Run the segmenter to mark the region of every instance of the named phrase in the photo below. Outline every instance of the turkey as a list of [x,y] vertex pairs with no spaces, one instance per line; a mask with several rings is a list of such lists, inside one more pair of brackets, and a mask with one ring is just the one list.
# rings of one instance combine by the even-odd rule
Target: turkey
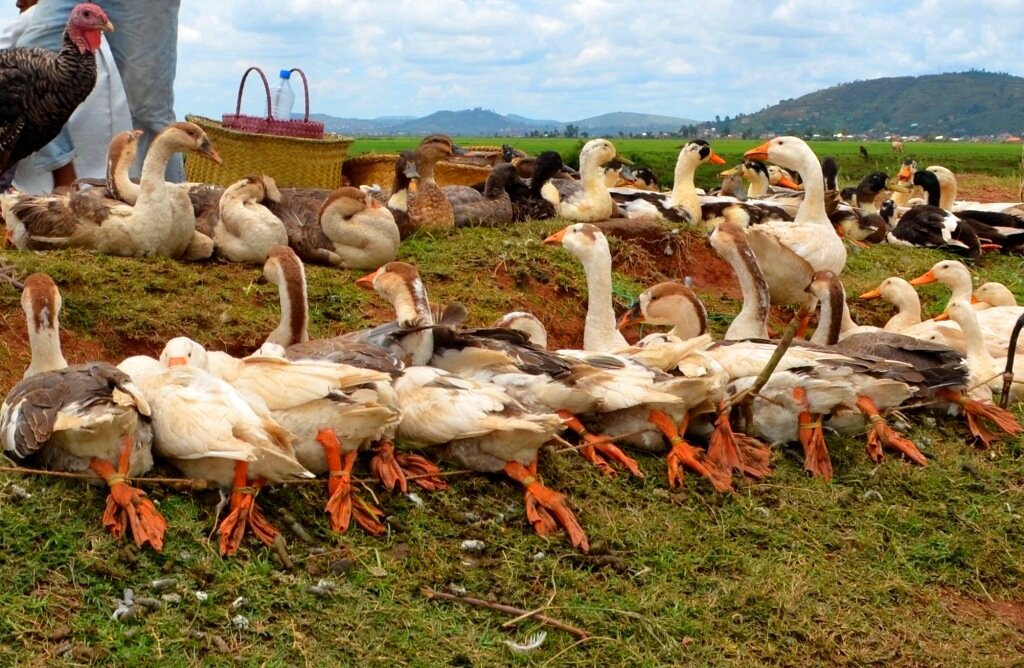
[[113,31],[113,27],[104,11],[95,4],[83,3],[75,6],[70,13],[60,52],[54,52],[38,48],[12,48],[0,50],[0,174],[5,173],[19,161],[43,147],[56,137],[74,110],[85,100],[95,85],[97,74],[95,54],[101,44],[101,31]]

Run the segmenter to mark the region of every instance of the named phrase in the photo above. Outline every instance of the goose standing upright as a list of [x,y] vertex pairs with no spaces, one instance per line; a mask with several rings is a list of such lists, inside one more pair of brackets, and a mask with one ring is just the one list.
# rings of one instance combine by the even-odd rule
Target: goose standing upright
[[557,215],[568,220],[586,222],[601,220],[613,217],[616,211],[616,206],[604,181],[603,166],[613,161],[629,164],[633,164],[618,154],[613,143],[601,137],[587,142],[580,153],[580,181],[570,179],[552,178],[541,186],[541,195],[554,206]]
[[151,447],[153,437],[148,420],[152,408],[130,377],[111,365],[99,362],[68,367],[61,351],[59,337],[60,291],[49,276],[37,273],[26,278],[21,303],[27,319],[32,359],[24,377],[8,394],[0,407],[0,430],[5,454],[17,460],[35,458],[47,469],[78,472],[91,471],[110,487],[102,522],[117,537],[130,528],[135,542],[161,551],[167,523],[145,494],[127,482],[127,478],[143,474],[153,466]]
[[820,163],[814,153],[801,138],[786,136],[773,139],[745,153],[744,157],[775,162],[783,167],[797,170],[804,186],[805,196],[792,222],[772,221],[746,228],[748,240],[767,280],[771,300],[776,303],[792,304],[804,301],[807,297],[804,289],[810,282],[815,271],[826,269],[839,275],[845,267],[847,252],[843,242],[836,233],[826,213],[824,202],[824,182]]

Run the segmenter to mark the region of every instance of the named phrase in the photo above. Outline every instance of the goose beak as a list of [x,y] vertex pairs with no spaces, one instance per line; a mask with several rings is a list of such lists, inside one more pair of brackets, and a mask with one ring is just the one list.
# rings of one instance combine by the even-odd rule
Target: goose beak
[[909,165],[903,165],[898,174],[898,178],[901,180],[909,181],[912,177],[911,169]]
[[890,179],[886,181],[886,187],[887,189],[895,192],[908,193],[912,190],[909,186],[898,181],[894,181]]
[[167,364],[168,368],[179,366],[188,366],[188,361],[186,357],[168,357]]
[[726,160],[717,154],[712,150],[709,157],[709,163],[719,165],[726,164]]
[[944,312],[932,317],[931,320],[937,322],[949,320],[949,315]]
[[640,301],[635,301],[631,306],[629,310],[624,313],[618,322],[617,329],[621,330],[634,323],[635,322],[643,320]]
[[768,159],[769,142],[766,142],[761,145],[744,153],[744,158],[748,159],[761,160],[763,161]]
[[739,166],[722,171],[717,175],[721,178],[725,178],[730,177],[736,175],[739,171]]
[[568,228],[564,228],[544,239],[544,244],[558,245],[562,244],[563,239]]
[[936,282],[938,279],[933,270],[930,270],[910,281],[910,284],[915,286],[924,285]]
[[970,298],[970,303],[972,304],[976,304],[983,303],[982,301],[978,299],[975,295],[972,294]]
[[784,187],[792,189],[797,190],[801,188],[800,184],[797,183],[784,175],[779,178],[778,185]]
[[880,290],[877,288],[866,292],[858,296],[859,299],[863,299],[867,300],[872,299],[879,298],[882,296]]
[[379,269],[356,280],[355,285],[361,288],[370,290],[374,290],[374,281],[378,275],[380,275],[382,268]]
[[214,162],[219,165],[223,164],[223,160],[212,144],[206,143],[196,150],[199,154]]
[[634,163],[630,160],[624,157],[617,153],[612,160],[627,165],[633,165]]

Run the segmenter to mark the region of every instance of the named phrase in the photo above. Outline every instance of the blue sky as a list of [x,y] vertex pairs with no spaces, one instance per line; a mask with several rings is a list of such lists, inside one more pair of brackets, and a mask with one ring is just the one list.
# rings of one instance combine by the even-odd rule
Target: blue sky
[[[918,75],[978,68],[1024,75],[1024,3],[1019,0],[920,0],[863,2],[808,0],[716,0],[712,2],[579,0],[574,2],[465,0],[181,0],[176,112],[217,116],[233,107],[239,77],[248,65],[259,65],[271,75],[283,67],[302,67],[312,80],[312,110],[339,116],[424,115],[439,109],[485,108],[532,117],[569,121],[613,111],[632,111],[702,119],[748,112],[837,83],[886,76]],[[13,21],[16,11],[11,0],[0,7],[0,22]],[[261,107],[254,86],[244,106],[251,111]]]

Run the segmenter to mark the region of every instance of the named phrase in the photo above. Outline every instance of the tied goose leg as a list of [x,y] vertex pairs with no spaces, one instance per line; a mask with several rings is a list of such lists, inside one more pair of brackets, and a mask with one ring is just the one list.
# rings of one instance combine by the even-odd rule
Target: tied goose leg
[[438,476],[440,469],[434,464],[420,455],[409,453],[395,453],[393,442],[384,439],[379,445],[371,461],[371,471],[390,492],[397,486],[403,494],[408,493],[408,479],[428,491],[441,491],[447,489],[447,483]]
[[[527,516],[533,526],[536,533],[543,536],[548,536],[554,534],[558,529],[558,523],[552,514],[545,509],[535,494],[527,488],[524,493],[524,499]],[[527,467],[528,473],[536,478],[537,474],[538,458],[535,458]]]
[[877,407],[871,399],[865,396],[859,396],[856,401],[857,407],[869,418],[871,425],[868,432],[868,441],[867,448],[869,456],[876,463],[882,460],[882,446],[885,445],[900,452],[910,460],[922,466],[927,465],[927,460],[913,442],[890,427],[884,420]]
[[609,437],[602,435],[596,435],[588,431],[577,417],[570,412],[562,410],[557,412],[566,425],[580,436],[584,444],[581,449],[582,456],[589,462],[598,468],[602,474],[613,476],[617,475],[617,470],[613,468],[612,463],[618,463],[636,477],[643,478],[643,474],[635,460],[628,456],[612,443]]
[[672,488],[681,486],[684,477],[683,466],[688,468],[708,479],[718,492],[733,491],[729,472],[718,469],[713,463],[703,461],[703,452],[685,442],[681,435],[681,431],[685,431],[688,416],[679,429],[670,416],[659,410],[652,410],[647,419],[659,429],[671,444],[671,449],[666,459],[667,465],[668,485]]
[[233,555],[238,551],[247,526],[251,528],[256,537],[269,546],[274,546],[276,540],[280,534],[263,515],[254,499],[263,485],[264,480],[254,480],[252,485],[248,485],[248,461],[239,461],[234,464],[234,485],[232,489],[230,503],[231,510],[222,522],[219,529],[220,537],[220,553],[225,556]]
[[760,480],[771,474],[770,460],[771,452],[768,447],[756,439],[745,434],[734,432],[729,421],[729,410],[724,401],[720,403],[718,416],[715,422],[715,429],[711,436],[707,459],[725,470],[739,472],[756,480]]
[[810,474],[820,476],[828,482],[833,478],[833,470],[832,465],[824,438],[821,415],[815,416],[810,412],[805,389],[798,387],[793,390],[793,396],[797,403],[803,406],[805,410],[799,414],[799,438],[804,450],[805,462],[804,467]]
[[140,547],[147,543],[158,551],[162,550],[164,536],[166,529],[166,522],[153,503],[142,491],[131,486],[126,479],[130,466],[130,460],[133,444],[130,435],[125,434],[122,438],[117,470],[105,459],[93,458],[90,462],[90,468],[108,483],[110,490],[102,520],[104,525],[114,536],[119,538],[129,526],[135,542]]
[[[589,549],[589,542],[576,517],[566,504],[564,495],[558,493],[543,485],[537,477],[526,467],[515,461],[507,461],[503,468],[504,473],[521,484],[525,488],[527,496],[527,513],[532,508],[536,509],[538,504],[549,515],[546,519],[543,515],[528,518],[535,527],[539,524],[544,530],[548,530],[551,515],[565,529],[572,544],[586,553]],[[538,528],[538,533],[544,534]]]
[[996,434],[981,422],[981,418],[988,420],[1005,433],[1012,435],[1020,434],[1024,429],[1009,411],[990,403],[968,398],[949,388],[943,388],[938,391],[938,396],[946,400],[959,405],[964,412],[970,433],[986,448],[997,438]]
[[386,530],[380,520],[384,516],[383,512],[368,502],[355,496],[352,490],[352,473],[357,455],[356,451],[341,452],[341,445],[334,430],[329,428],[323,428],[318,431],[316,439],[324,449],[328,467],[328,500],[324,510],[329,514],[331,530],[341,534],[347,531],[353,517],[362,528],[373,535],[380,535]]

